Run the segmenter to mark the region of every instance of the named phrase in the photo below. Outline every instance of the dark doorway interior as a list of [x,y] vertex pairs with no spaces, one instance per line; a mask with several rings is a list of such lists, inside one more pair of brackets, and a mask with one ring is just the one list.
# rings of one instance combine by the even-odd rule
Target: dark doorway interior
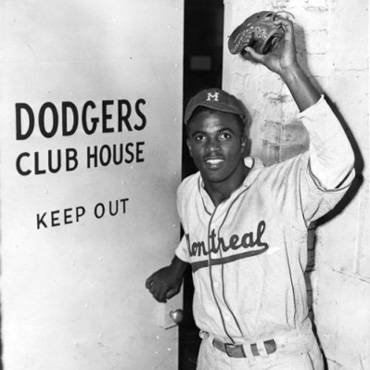
[[[200,90],[209,87],[221,87],[222,77],[223,28],[223,20],[224,12],[222,0],[185,0],[184,39],[184,108],[190,97]],[[191,272],[189,268],[185,275],[184,284],[184,319],[179,328],[179,370],[192,370],[196,368],[196,360],[199,348],[200,341],[197,329],[195,325],[192,313],[192,306],[193,286]],[[184,135],[182,173],[183,178],[195,172],[196,170],[186,148]]]

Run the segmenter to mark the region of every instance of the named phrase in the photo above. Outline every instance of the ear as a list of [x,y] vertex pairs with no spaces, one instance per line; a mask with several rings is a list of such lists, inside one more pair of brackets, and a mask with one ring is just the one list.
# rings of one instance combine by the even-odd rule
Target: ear
[[241,143],[243,155],[246,156],[250,156],[251,145],[251,141],[248,135],[244,135],[242,139],[242,145]]
[[186,139],[186,144],[190,155],[192,158],[192,148],[190,142],[190,140],[188,139]]
[[243,134],[241,137],[241,145],[244,150],[247,144],[247,137]]
[[246,135],[242,135],[241,138],[241,149],[243,154],[246,155],[248,147],[248,139]]

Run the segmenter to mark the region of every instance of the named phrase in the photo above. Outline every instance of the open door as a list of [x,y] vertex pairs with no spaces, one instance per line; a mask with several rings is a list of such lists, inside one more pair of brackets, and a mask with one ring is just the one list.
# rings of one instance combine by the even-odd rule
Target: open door
[[146,276],[170,261],[180,236],[175,199],[175,190],[181,179],[181,145],[183,22],[183,7],[181,0],[147,0],[65,1],[17,0],[0,2],[2,44],[0,53],[1,93],[0,111],[1,123],[1,287],[3,366],[5,370],[51,370],[176,369],[178,360],[177,347],[177,327],[170,328],[169,310],[182,307],[180,295],[167,305],[156,303],[144,287]]

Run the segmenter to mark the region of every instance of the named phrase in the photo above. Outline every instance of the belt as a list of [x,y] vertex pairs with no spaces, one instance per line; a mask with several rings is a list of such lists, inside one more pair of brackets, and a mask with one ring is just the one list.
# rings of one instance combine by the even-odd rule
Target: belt
[[[230,357],[236,358],[240,358],[247,357],[244,350],[244,346],[241,344],[224,343],[216,339],[213,339],[213,346],[217,349],[225,353]],[[274,339],[270,339],[263,342],[267,354],[275,353],[277,347],[276,343]],[[254,343],[249,345],[253,356],[259,356],[260,354],[256,343]]]

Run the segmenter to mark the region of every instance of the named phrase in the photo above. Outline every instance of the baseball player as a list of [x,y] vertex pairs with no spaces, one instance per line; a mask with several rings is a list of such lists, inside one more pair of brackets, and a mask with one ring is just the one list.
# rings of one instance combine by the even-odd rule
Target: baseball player
[[170,265],[158,270],[147,279],[146,286],[157,301],[164,302],[179,291],[186,266],[191,265],[195,291],[193,305],[194,317],[202,338],[197,365],[197,370],[252,369],[298,370],[309,369],[323,369],[323,360],[311,327],[308,312],[304,274],[307,260],[307,227],[311,222],[329,211],[343,196],[354,177],[354,155],[348,140],[334,113],[297,63],[293,29],[290,20],[276,20],[285,30],[284,40],[276,53],[262,55],[247,47],[243,58],[264,65],[272,71],[279,74],[288,87],[300,111],[299,117],[311,136],[309,151],[280,163],[264,168],[258,159],[244,158],[246,145],[244,109],[235,97],[222,90],[216,89],[203,90],[192,98],[186,107],[184,120],[187,128],[187,146],[199,171],[184,180],[178,188],[178,211],[185,233]]

